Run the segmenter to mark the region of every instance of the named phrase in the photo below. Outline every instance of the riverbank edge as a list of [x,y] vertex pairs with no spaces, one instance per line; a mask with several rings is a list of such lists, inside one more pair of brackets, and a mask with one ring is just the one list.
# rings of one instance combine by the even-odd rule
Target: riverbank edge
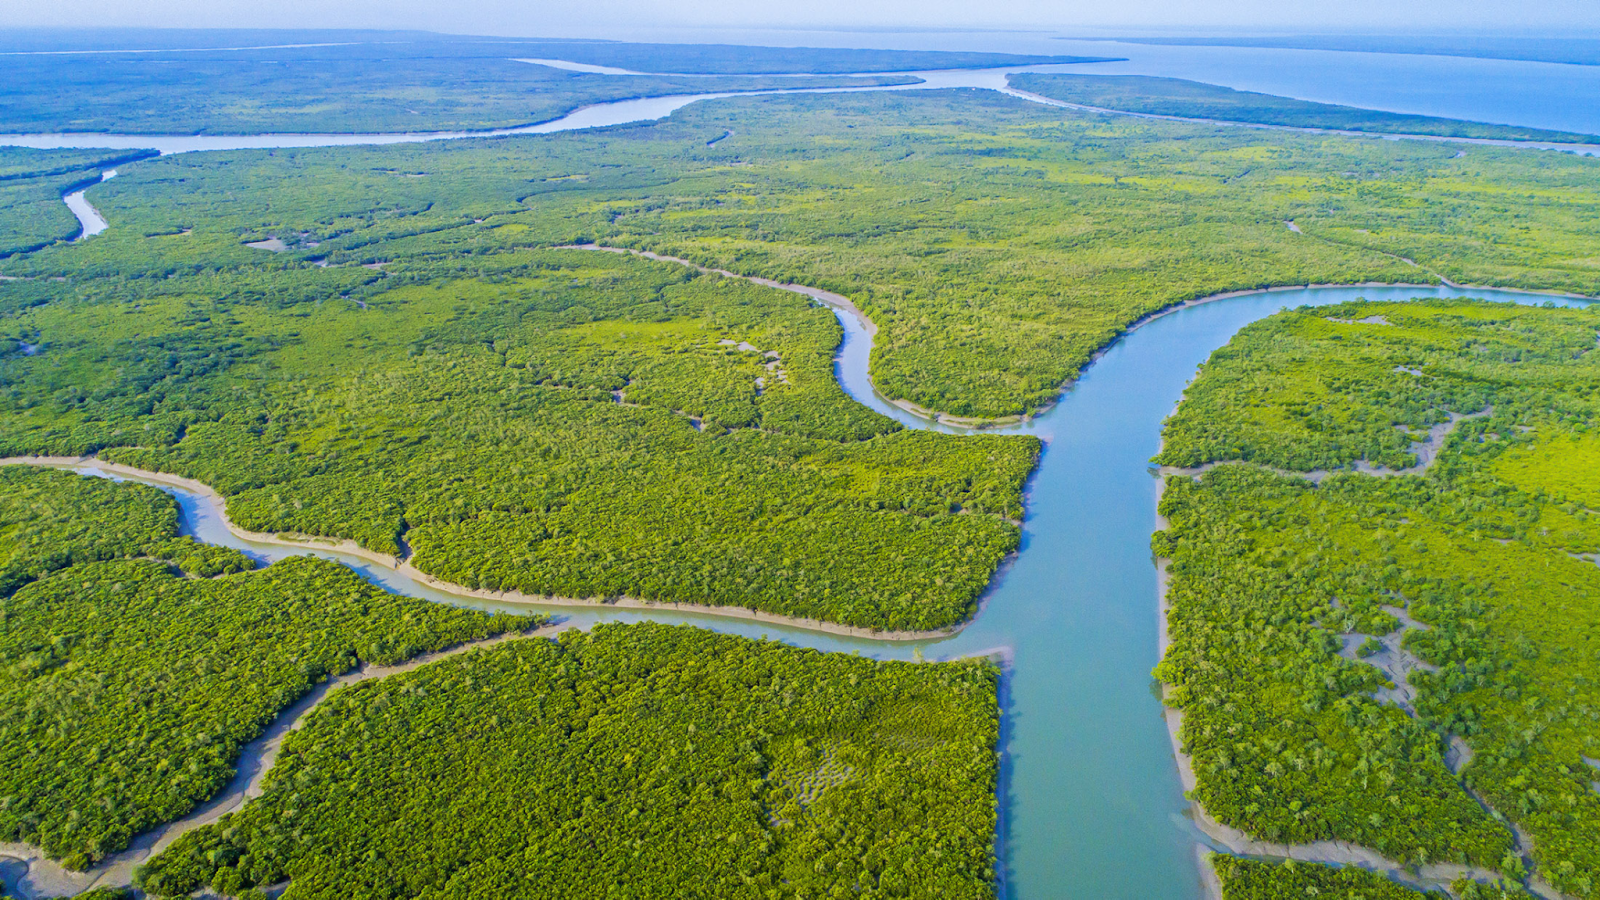
[[[1000,417],[961,417],[927,408],[905,398],[892,398],[881,391],[871,377],[869,347],[868,383],[874,395],[886,403],[930,423],[975,431],[994,430],[1022,425],[1049,411],[1089,368],[1128,335],[1158,319],[1200,305],[1256,294],[1336,288],[1362,288],[1433,289],[1442,285],[1459,290],[1483,290],[1594,301],[1595,297],[1563,291],[1495,287],[1490,285],[1460,284],[1436,275],[1438,283],[1368,281],[1351,283],[1317,283],[1276,285],[1226,291],[1180,301],[1144,314],[1125,325],[1092,354],[1077,373],[1059,385],[1052,399],[1024,412]],[[593,243],[554,245],[551,250],[580,250],[632,255],[650,260],[678,264],[706,274],[714,274],[804,295],[849,314],[860,323],[869,339],[874,338],[879,331],[878,325],[846,296],[824,290],[711,267],[683,258],[640,249]]]
[[[1460,284],[1438,276],[1439,283],[1369,281],[1349,283],[1334,282],[1278,285],[1226,291],[1180,301],[1144,314],[1128,323],[1093,353],[1076,375],[1061,383],[1052,399],[1023,413],[993,418],[960,418],[926,409],[908,400],[891,400],[873,384],[873,392],[886,401],[914,415],[935,423],[978,430],[1005,428],[1025,423],[1048,412],[1091,366],[1132,333],[1156,320],[1200,305],[1252,295],[1308,290],[1346,288],[1432,289],[1443,286],[1465,291],[1480,290],[1600,302],[1598,297],[1563,291],[1497,287],[1489,285]],[[875,324],[870,333],[876,334]]]
[[[200,803],[179,819],[158,824],[136,835],[128,846],[82,872],[69,870],[31,843],[0,842],[0,861],[10,860],[23,864],[24,872],[9,885],[0,880],[0,889],[8,889],[21,900],[34,900],[73,895],[96,888],[132,887],[135,870],[191,831],[215,823],[262,794],[265,779],[273,769],[286,736],[301,728],[333,691],[357,683],[391,677],[473,651],[486,650],[515,640],[556,639],[562,633],[586,626],[548,621],[525,631],[511,631],[425,653],[389,666],[362,665],[341,674],[328,676],[279,713],[259,735],[242,746],[234,765],[235,775],[222,790]],[[1003,700],[1014,657],[1011,648],[1002,646],[941,658],[916,658],[904,664],[951,664],[984,660],[997,671],[996,700],[1001,729],[1005,729]],[[996,786],[998,796],[1003,777],[997,763]],[[997,813],[995,851],[998,856],[1000,836]],[[10,459],[0,459],[0,465],[19,465]],[[1004,745],[1004,735],[997,735],[996,748]]]
[[[1460,877],[1492,882],[1502,878],[1500,872],[1452,863],[1431,863],[1414,869],[1364,846],[1346,841],[1330,840],[1301,844],[1280,844],[1260,841],[1243,830],[1222,824],[1192,794],[1198,784],[1192,757],[1186,750],[1181,738],[1184,710],[1170,705],[1171,686],[1161,682],[1162,712],[1184,795],[1190,806],[1192,824],[1212,843],[1196,842],[1206,900],[1223,900],[1220,882],[1208,858],[1219,846],[1230,855],[1274,861],[1293,861],[1339,867],[1357,865],[1397,883],[1423,892],[1444,889]],[[1164,661],[1171,644],[1168,617],[1170,608],[1171,558],[1152,556],[1157,575],[1158,659]],[[1169,477],[1197,477],[1192,471],[1163,466],[1155,470],[1155,534],[1170,530],[1170,521],[1159,511]],[[1576,900],[1535,877],[1526,887],[1544,900]]]
[[[1551,150],[1582,155],[1600,155],[1600,136],[1570,132],[1571,136],[1588,138],[1588,141],[1568,141],[1438,135],[1419,133],[1326,128],[1240,120],[1182,116],[1094,106],[1055,98],[1014,86],[1011,75],[1007,75],[1005,94],[1045,105],[1091,113],[1181,123],[1286,131],[1306,134],[1358,138],[1366,137],[1387,140],[1408,140],[1443,143],[1461,143],[1507,149]],[[1470,120],[1448,120],[1474,124],[1491,125]],[[1383,112],[1359,107],[1349,108],[1371,112]],[[1433,116],[1422,116],[1426,118],[1446,118]]]
[[305,550],[323,550],[353,556],[390,569],[428,587],[460,597],[531,606],[631,609],[688,613],[771,624],[832,635],[888,642],[908,642],[941,639],[957,635],[976,619],[976,614],[948,628],[922,631],[906,630],[879,630],[799,617],[785,616],[741,607],[650,601],[632,597],[582,598],[469,588],[437,578],[392,555],[367,549],[350,540],[287,532],[273,533],[250,531],[235,524],[227,514],[225,498],[211,486],[196,480],[112,462],[93,456],[22,456],[0,458],[0,465],[23,465],[75,471],[90,467],[146,484],[171,486],[196,494],[216,506],[220,519],[232,534],[246,541]]

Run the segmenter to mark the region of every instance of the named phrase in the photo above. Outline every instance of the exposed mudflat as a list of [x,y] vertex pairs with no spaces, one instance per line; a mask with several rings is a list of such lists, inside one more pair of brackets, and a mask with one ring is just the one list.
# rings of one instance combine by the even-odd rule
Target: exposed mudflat
[[1408,450],[1417,457],[1418,462],[1412,466],[1396,469],[1373,465],[1365,460],[1359,460],[1347,469],[1299,471],[1283,469],[1246,460],[1227,460],[1210,462],[1194,467],[1161,466],[1158,471],[1162,477],[1172,476],[1198,478],[1215,467],[1227,465],[1250,465],[1269,470],[1280,476],[1298,478],[1318,484],[1332,475],[1354,472],[1377,477],[1388,477],[1423,474],[1432,466],[1442,451],[1448,438],[1462,421],[1491,415],[1493,410],[1491,406],[1479,412],[1467,414],[1448,413],[1448,421],[1431,426],[1427,439],[1412,442]]

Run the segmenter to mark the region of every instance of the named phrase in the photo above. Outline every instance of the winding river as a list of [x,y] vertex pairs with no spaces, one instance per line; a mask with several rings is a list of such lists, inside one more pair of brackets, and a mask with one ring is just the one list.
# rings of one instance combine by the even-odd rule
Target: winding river
[[[1243,326],[1285,307],[1368,299],[1471,296],[1524,303],[1582,304],[1581,300],[1475,289],[1371,286],[1286,289],[1243,294],[1180,307],[1145,321],[1109,347],[1047,412],[997,432],[1037,434],[1046,448],[1028,489],[1021,550],[994,580],[974,621],[958,634],[935,640],[888,642],[700,613],[645,609],[549,607],[565,625],[587,627],[599,622],[663,621],[885,659],[946,658],[999,651],[1005,660],[1000,850],[1004,896],[1195,900],[1205,894],[1196,853],[1211,842],[1192,822],[1150,672],[1158,658],[1157,580],[1148,545],[1154,527],[1157,481],[1148,460],[1158,451],[1159,429],[1199,364]],[[390,591],[463,606],[526,611],[530,607],[455,595],[360,555],[247,540],[229,531],[220,506],[203,493],[150,480],[179,499],[186,532],[203,541],[244,551],[263,563],[303,554],[338,560]],[[481,136],[479,132],[411,135],[271,135],[249,136],[7,135],[0,144],[47,147],[155,147],[165,153],[223,149],[386,143]],[[867,373],[872,328],[858,313],[835,308],[846,333],[837,355],[836,374],[850,397],[909,426],[959,433],[965,429],[927,421],[876,394]],[[543,133],[658,118],[689,103],[726,93],[624,101],[580,110],[560,120],[497,134]],[[1007,90],[1004,76],[1021,68],[921,74],[928,83],[886,90],[967,87]],[[8,889],[32,897],[51,885],[51,866],[6,862],[0,850],[0,872]],[[145,480],[89,461],[66,466],[87,475]],[[259,766],[271,743],[264,738],[248,750],[246,764]],[[98,220],[80,192],[71,196]]]
[[[553,133],[659,120],[694,102],[740,96],[950,89],[955,88],[993,90],[1021,100],[1063,109],[1133,118],[1328,135],[1468,144],[1496,147],[1560,151],[1589,156],[1600,155],[1600,145],[1533,142],[1331,130],[1136,113],[1070,103],[1009,87],[1011,74],[1079,72],[1089,63],[976,69],[938,70],[895,73],[921,79],[914,84],[828,88],[782,89],[673,95],[619,100],[582,107],[556,119],[529,125],[495,130],[391,133],[207,135],[92,133],[0,133],[0,146],[52,149],[72,148],[155,149],[162,155],[209,151],[375,145]],[[105,230],[108,224],[80,190],[62,197],[81,225],[80,240]],[[611,69],[603,74],[638,74]],[[561,61],[521,60],[546,64]],[[102,180],[117,174],[110,169]]]
[[[1362,297],[1379,300],[1472,296],[1512,302],[1581,305],[1583,300],[1477,289],[1366,286],[1283,289],[1243,294],[1177,308],[1146,321],[1109,347],[1046,413],[998,432],[1037,434],[1047,448],[1029,485],[1021,551],[996,578],[972,624],[953,636],[936,640],[888,642],[705,614],[642,609],[547,607],[566,626],[587,627],[599,622],[663,621],[884,659],[947,658],[999,651],[1008,661],[1004,698],[1001,854],[1006,896],[1196,900],[1204,894],[1196,852],[1213,844],[1194,824],[1182,787],[1150,671],[1158,660],[1157,582],[1148,542],[1154,528],[1157,480],[1148,460],[1158,451],[1159,429],[1199,364],[1243,326],[1286,307],[1329,304]],[[240,549],[264,563],[305,553],[342,562],[390,591],[462,606],[526,611],[529,607],[460,596],[411,578],[359,555],[248,541],[229,531],[219,505],[199,492],[136,476],[173,494],[183,506],[184,531],[205,542]],[[848,310],[835,309],[845,333],[836,362],[838,378],[850,397],[911,427],[956,432],[892,405],[874,391],[868,374],[869,324]],[[91,461],[69,466],[85,475],[124,478]],[[20,872],[7,886],[28,887]]]

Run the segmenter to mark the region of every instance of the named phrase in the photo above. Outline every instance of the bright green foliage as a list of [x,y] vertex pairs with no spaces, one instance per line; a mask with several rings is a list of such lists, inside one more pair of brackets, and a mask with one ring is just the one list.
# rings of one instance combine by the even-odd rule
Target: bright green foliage
[[[63,194],[100,180],[102,171],[107,167],[153,155],[150,151],[74,150],[37,150],[14,147],[0,147],[0,257],[33,250],[57,240],[70,239],[80,231],[80,223],[62,201]],[[7,354],[4,338],[0,338],[0,358]]]
[[1169,623],[1173,644],[1156,674],[1174,689],[1168,701],[1186,711],[1182,735],[1199,777],[1194,796],[1219,820],[1275,842],[1298,843],[1328,839],[1350,840],[1404,861],[1466,861],[1494,867],[1510,846],[1510,838],[1458,784],[1444,764],[1438,737],[1395,707],[1378,704],[1364,695],[1387,683],[1378,669],[1339,658],[1340,631],[1389,632],[1394,623],[1381,608],[1381,556],[1371,561],[1331,557],[1330,536],[1323,529],[1358,529],[1372,492],[1361,475],[1318,488],[1250,468],[1228,466],[1210,472],[1200,484],[1173,478],[1161,505],[1172,530],[1157,535],[1156,550],[1173,560]]
[[1530,900],[1534,896],[1513,881],[1502,879],[1491,884],[1467,879],[1459,879],[1451,884],[1451,891],[1458,900]]
[[25,583],[71,565],[141,555],[145,549],[177,536],[178,508],[152,488],[126,488],[107,481],[39,471],[27,466],[0,466],[0,597],[11,595]]
[[[240,749],[316,683],[364,663],[391,664],[427,651],[540,624],[538,617],[490,616],[385,594],[340,565],[308,558],[285,560],[266,569],[216,577],[182,577],[152,555],[208,557],[176,532],[176,504],[160,491],[25,467],[0,468],[0,551],[9,584],[0,595],[0,841],[26,841],[78,868],[125,846],[135,834],[183,815],[229,782]],[[237,570],[241,558],[208,568]],[[229,552],[212,548],[211,562]]]
[[43,473],[25,466],[0,466],[0,597],[8,596],[28,582],[73,565],[140,555],[172,562],[187,574],[205,577],[254,569],[253,562],[236,550],[200,544],[186,537],[177,537],[177,507],[155,489],[120,485],[97,479]]
[[[1003,416],[1045,404],[1104,345],[1142,315],[1200,295],[1279,284],[1433,281],[1432,271],[1457,281],[1599,293],[1600,161],[1561,154],[1450,146],[1112,118],[1052,109],[987,92],[907,92],[728,100],[690,106],[665,122],[595,132],[430,145],[184,155],[138,165],[90,195],[114,227],[81,247],[43,251],[6,268],[13,275],[129,276],[259,266],[283,295],[306,292],[310,262],[371,263],[419,252],[479,253],[589,239],[673,253],[734,271],[813,285],[850,296],[879,325],[872,374],[883,393],[959,415]],[[283,239],[293,250],[270,261],[240,241]]]
[[1143,76],[1117,76],[1022,73],[1008,77],[1011,87],[1071,103],[1135,113],[1320,129],[1546,142],[1593,143],[1600,139],[1590,135],[1386,112],[1295,99],[1174,78]]
[[133,892],[127,888],[105,887],[100,887],[75,895],[75,900],[134,900]]
[[1421,900],[1442,895],[1424,893],[1402,886],[1374,872],[1351,866],[1336,868],[1296,862],[1274,863],[1214,854],[1209,860],[1222,884],[1222,900],[1299,900],[1304,897],[1322,900]]
[[1344,467],[1361,460],[1396,469],[1417,463],[1411,444],[1426,438],[1429,427],[1448,421],[1448,413],[1468,415],[1482,412],[1492,404],[1525,400],[1520,394],[1496,400],[1501,384],[1538,386],[1571,378],[1575,361],[1586,378],[1600,320],[1582,313],[1558,313],[1506,304],[1431,301],[1426,304],[1351,304],[1288,313],[1246,328],[1208,361],[1202,378],[1186,392],[1184,403],[1166,426],[1168,437],[1159,461],[1187,467],[1214,460],[1242,460],[1299,471]]
[[886,663],[662,625],[601,625],[592,633],[564,632],[558,641],[515,641],[335,692],[289,737],[260,797],[241,811],[184,836],[142,870],[139,881],[147,891],[171,896],[209,884],[224,893],[288,880],[287,900],[350,897],[353,887],[372,900],[429,896],[516,898],[594,896],[660,897],[992,897],[997,670],[985,661],[942,664]]
[[[1594,432],[1600,376],[1594,313],[1468,302],[1420,302],[1299,310],[1253,325],[1206,367],[1166,432],[1166,459],[1197,462],[1238,455],[1295,469],[1351,460],[1384,428],[1408,432],[1448,411],[1493,411],[1458,423],[1443,452],[1425,474],[1384,478],[1355,473],[1331,475],[1319,485],[1244,465],[1219,466],[1198,481],[1171,478],[1161,507],[1172,529],[1155,537],[1157,553],[1172,559],[1170,649],[1158,672],[1185,713],[1183,737],[1200,777],[1196,795],[1218,819],[1275,840],[1341,837],[1407,861],[1467,860],[1522,878],[1507,830],[1479,808],[1479,801],[1530,833],[1537,876],[1576,897],[1600,897],[1600,794],[1592,759],[1600,759],[1600,572],[1592,561],[1600,542],[1592,464],[1600,455]],[[1400,626],[1391,611],[1401,608],[1422,627],[1405,629],[1404,648],[1426,666],[1408,677],[1418,695],[1410,710],[1365,696],[1388,681],[1380,669],[1337,653]],[[1463,737],[1474,756],[1456,779],[1441,760],[1446,736]],[[1390,323],[1329,323],[1376,316]]]
[[14,329],[38,334],[39,352],[0,363],[0,454],[104,452],[111,459],[200,479],[227,495],[229,516],[248,529],[346,537],[388,554],[408,546],[421,570],[467,587],[580,597],[627,595],[653,600],[735,606],[875,628],[923,630],[947,627],[969,616],[992,571],[1017,544],[1022,486],[1038,451],[1034,439],[990,436],[968,441],[908,430],[846,398],[832,375],[832,353],[841,336],[835,317],[799,295],[616,254],[580,250],[398,258],[379,275],[360,268],[293,269],[264,297],[261,271],[147,281],[104,278],[77,302],[46,303],[12,319]]

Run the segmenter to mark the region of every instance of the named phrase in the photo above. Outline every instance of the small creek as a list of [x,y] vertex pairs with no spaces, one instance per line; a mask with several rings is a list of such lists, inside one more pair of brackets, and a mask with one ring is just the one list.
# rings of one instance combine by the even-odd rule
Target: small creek
[[[63,202],[80,222],[80,233],[73,239],[80,241],[106,230],[108,223],[88,201],[85,195],[87,187],[63,195]],[[113,169],[102,172],[100,182],[109,180],[117,175],[117,170]]]
[[[1029,486],[1021,552],[997,575],[974,622],[954,636],[931,640],[892,642],[828,634],[796,627],[678,611],[554,606],[543,610],[578,628],[601,622],[662,621],[884,659],[947,658],[999,651],[1008,660],[1004,707],[1000,851],[1006,896],[1197,900],[1203,893],[1196,847],[1217,845],[1197,827],[1183,792],[1151,671],[1158,660],[1157,578],[1149,547],[1158,482],[1148,460],[1158,451],[1160,428],[1200,363],[1245,325],[1287,307],[1349,301],[1471,296],[1523,303],[1585,304],[1570,298],[1445,287],[1363,287],[1273,289],[1182,307],[1154,317],[1111,345],[1049,410],[1032,419],[994,432],[1037,434],[1047,446]],[[334,550],[294,548],[245,540],[229,532],[218,506],[198,493],[158,484],[178,498],[185,532],[205,542],[237,548],[265,563],[297,554],[338,560],[390,591],[462,606],[526,611],[529,606],[462,597],[400,574],[388,566]],[[873,389],[866,369],[871,347],[869,324],[851,311],[834,308],[845,331],[835,364],[841,385],[858,401],[913,428],[963,429],[931,423],[882,399]],[[92,461],[73,468],[87,475],[111,475]]]

